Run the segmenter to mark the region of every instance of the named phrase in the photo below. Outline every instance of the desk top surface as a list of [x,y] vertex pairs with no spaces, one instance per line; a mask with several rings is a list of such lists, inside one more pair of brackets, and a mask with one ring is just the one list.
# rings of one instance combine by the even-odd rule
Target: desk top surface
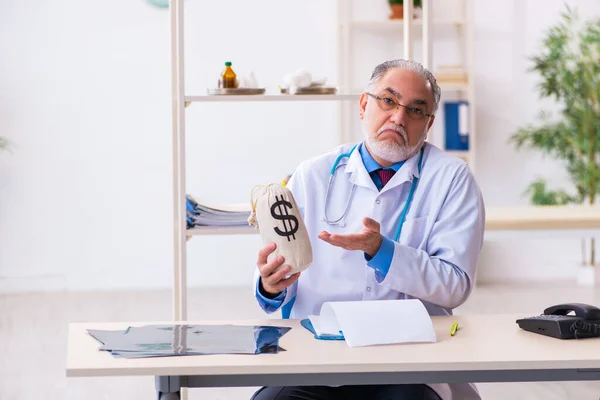
[[[436,343],[415,343],[351,348],[343,341],[331,341],[317,340],[295,320],[188,321],[193,324],[275,325],[293,327],[280,341],[280,346],[287,350],[276,354],[246,355],[210,355],[132,359],[115,358],[106,352],[98,350],[100,344],[88,334],[86,329],[123,329],[129,326],[165,323],[164,321],[127,323],[72,323],[69,328],[67,367],[67,376],[197,375],[218,375],[379,372],[544,369],[600,368],[600,338],[573,340],[562,340],[531,333],[520,329],[515,320],[530,315],[498,314],[432,317],[437,338]],[[459,322],[459,330],[455,336],[448,334],[453,321]]]
[[600,206],[578,205],[568,205],[566,206],[533,206],[511,207],[491,207],[486,209],[486,230],[533,230],[588,229],[600,229]]

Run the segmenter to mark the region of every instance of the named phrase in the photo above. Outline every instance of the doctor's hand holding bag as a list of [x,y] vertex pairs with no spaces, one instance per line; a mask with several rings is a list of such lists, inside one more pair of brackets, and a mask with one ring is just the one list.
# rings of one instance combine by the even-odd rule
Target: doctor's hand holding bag
[[[326,153],[302,162],[294,172],[287,185],[301,214],[312,249],[312,263],[301,272],[292,272],[294,260],[268,257],[277,247],[268,242],[258,253],[254,292],[259,305],[267,313],[281,312],[283,318],[305,319],[310,314],[319,314],[323,302],[402,299],[420,299],[430,315],[447,315],[467,300],[473,288],[477,262],[483,241],[485,217],[484,203],[478,186],[467,164],[426,141],[428,132],[434,122],[442,93],[434,76],[416,61],[392,60],[376,66],[359,101],[359,113],[364,134],[364,141],[339,146]],[[479,398],[473,384],[452,384],[357,386],[343,387],[262,388],[254,396],[255,400],[297,398],[300,394],[307,399],[339,398],[450,399],[466,399]]]
[[[261,276],[260,283],[261,287],[260,291],[267,297],[272,297],[276,296],[299,279],[300,272],[308,268],[312,261],[312,246],[304,222],[293,196],[289,189],[278,185],[269,185],[265,187],[259,185],[252,190],[251,198],[252,212],[248,222],[257,227],[266,246],[259,253],[259,259],[257,265]],[[288,260],[286,265],[282,265],[284,260]]]

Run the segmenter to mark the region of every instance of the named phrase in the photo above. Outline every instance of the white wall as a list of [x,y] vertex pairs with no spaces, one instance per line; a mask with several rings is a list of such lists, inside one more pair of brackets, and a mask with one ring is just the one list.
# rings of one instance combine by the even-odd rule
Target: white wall
[[[143,0],[102,2],[7,0],[0,11],[0,134],[16,143],[12,154],[0,154],[0,291],[112,289],[170,287],[172,266],[172,221],[169,12],[148,6]],[[518,125],[531,121],[541,103],[534,92],[535,76],[526,73],[528,56],[535,52],[543,29],[556,21],[563,8],[563,0],[476,2],[475,78],[477,85],[477,175],[488,206],[527,203],[521,195],[528,183],[541,172],[558,184],[566,180],[559,165],[531,154],[516,153],[505,141]],[[302,160],[336,145],[338,105],[326,103],[265,104],[221,104],[192,105],[187,114],[188,192],[212,202],[246,202],[254,184],[278,181]],[[259,3],[231,0],[237,12],[226,12],[217,2],[186,1],[186,86],[189,93],[201,93],[215,83],[224,61],[231,61],[238,74],[253,70],[262,86],[275,87],[286,72],[303,67],[336,83],[335,1],[309,0],[298,2],[270,0]],[[525,243],[521,241],[495,241],[482,256],[481,279],[571,277],[580,254],[578,240]],[[260,237],[248,236],[195,238],[189,244],[189,285],[249,285]],[[356,39],[380,45],[386,59],[400,55],[391,38],[379,39]],[[600,15],[600,4],[592,0],[573,2],[588,15]],[[437,46],[435,60],[452,59],[454,48]],[[542,245],[563,249],[559,255],[538,259]],[[367,72],[377,60],[358,56],[356,68]],[[383,0],[380,5],[362,9],[385,19],[387,11]]]

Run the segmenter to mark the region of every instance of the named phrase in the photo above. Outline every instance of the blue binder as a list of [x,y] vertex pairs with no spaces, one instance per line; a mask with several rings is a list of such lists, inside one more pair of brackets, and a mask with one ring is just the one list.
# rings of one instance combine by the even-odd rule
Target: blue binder
[[453,151],[465,151],[469,150],[469,134],[470,130],[469,123],[470,104],[466,101],[458,101],[456,102],[445,102],[444,105],[445,129],[445,149]]

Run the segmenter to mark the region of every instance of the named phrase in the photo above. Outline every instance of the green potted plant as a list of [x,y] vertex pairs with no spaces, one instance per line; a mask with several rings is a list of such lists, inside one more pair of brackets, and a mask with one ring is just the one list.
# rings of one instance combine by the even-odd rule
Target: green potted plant
[[0,137],[0,152],[4,150],[8,150],[9,144],[8,140],[2,137]]
[[[581,22],[576,11],[567,6],[566,12],[562,12],[560,22],[550,28],[544,38],[541,52],[530,59],[533,64],[529,71],[538,73],[541,78],[538,87],[540,97],[554,98],[560,108],[555,118],[550,112],[541,112],[538,123],[521,127],[510,139],[517,149],[525,148],[536,149],[544,154],[562,162],[572,182],[572,190],[551,190],[543,178],[536,179],[527,189],[531,203],[537,205],[596,204],[600,188],[600,18]],[[591,239],[584,266],[593,267],[597,262],[594,249],[596,243]]]
[[[404,0],[388,0],[392,13],[391,15],[390,13],[389,19],[403,19],[404,11],[403,13],[403,8]],[[422,4],[421,0],[410,0],[408,1],[413,1],[413,5],[416,9],[422,6]],[[414,19],[415,15],[413,15]]]

